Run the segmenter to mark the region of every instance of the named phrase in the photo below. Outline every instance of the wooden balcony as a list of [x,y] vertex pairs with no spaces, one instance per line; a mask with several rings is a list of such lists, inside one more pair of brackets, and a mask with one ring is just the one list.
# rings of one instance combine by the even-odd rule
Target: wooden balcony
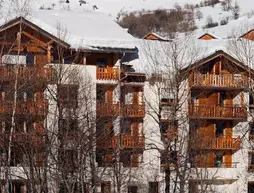
[[18,79],[19,81],[24,82],[32,82],[36,81],[47,82],[52,82],[53,80],[53,69],[54,68],[50,67],[39,68],[35,66],[0,66],[0,79],[3,81],[14,81],[17,73]]
[[[26,114],[33,115],[39,115],[43,116],[47,115],[48,105],[48,101],[44,100],[45,101],[17,101],[16,110],[16,112],[15,113],[19,115],[28,115]],[[14,108],[14,102],[12,101],[0,101],[0,113],[7,114],[11,114]]]
[[97,103],[96,110],[97,116],[118,116],[119,114],[119,104],[106,103],[98,102]]
[[114,149],[120,146],[118,144],[120,143],[119,136],[114,136],[112,137],[101,137],[97,138],[96,144],[97,148],[106,149]]
[[141,149],[145,147],[145,137],[143,136],[135,136],[125,135],[121,135],[119,136],[115,136],[108,138],[107,137],[101,138],[103,137],[97,138],[97,148],[101,148],[106,149],[110,148],[114,149],[120,147],[118,148],[125,149],[129,149],[127,148],[133,149],[138,148],[138,149],[142,148]]
[[121,115],[121,116],[130,117],[144,117],[145,115],[145,106],[143,103],[142,105],[138,104],[122,104],[119,109],[119,104],[97,102],[96,110],[97,116],[119,116],[119,111],[120,109]]
[[119,78],[119,70],[120,69],[111,67],[101,68],[97,67],[96,74],[97,81],[98,80],[118,80]]
[[145,115],[145,104],[125,104],[121,106],[121,114],[122,116],[131,117],[144,117]]
[[190,87],[200,87],[223,88],[227,88],[231,89],[236,88],[234,89],[241,88],[247,88],[248,86],[248,80],[247,76],[244,76],[240,74],[221,74],[217,75],[211,74],[203,74],[196,72],[195,72],[191,74],[189,78],[189,83]]
[[194,136],[191,140],[190,144],[192,149],[199,149],[218,150],[233,150],[235,151],[240,149],[240,146],[241,142],[240,137],[235,138],[229,137],[219,137],[215,138],[207,136]]
[[[40,147],[45,146],[44,134],[33,133],[29,133],[15,132],[12,134],[12,143],[14,146],[31,147]],[[0,136],[0,143],[2,147],[8,147],[9,143],[10,135],[9,133],[1,133]]]
[[245,107],[237,106],[227,106],[211,105],[193,104],[189,104],[189,117],[193,119],[222,119],[233,120],[231,119],[239,120],[243,120],[247,118],[247,112]]
[[122,138],[121,144],[122,143],[121,147],[124,148],[144,148],[145,146],[145,137],[143,136],[132,136],[125,135],[121,136]]

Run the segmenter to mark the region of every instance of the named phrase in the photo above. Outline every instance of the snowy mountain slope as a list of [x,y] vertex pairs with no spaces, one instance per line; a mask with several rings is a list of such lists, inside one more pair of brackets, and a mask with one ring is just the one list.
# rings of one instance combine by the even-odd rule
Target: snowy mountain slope
[[[191,0],[193,1],[187,0],[155,0],[157,1],[151,0],[69,0],[69,3],[66,3],[66,0],[38,0],[38,2],[36,6],[38,8],[52,8],[52,4],[55,4],[52,9],[59,9],[84,10],[88,10],[92,11],[94,10],[106,13],[107,14],[111,15],[115,18],[120,11],[124,12],[127,11],[127,12],[139,10],[152,10],[160,8],[169,9],[173,8],[176,3],[182,6],[187,3],[191,3],[195,4],[200,2],[202,0]],[[86,3],[81,3],[81,7],[80,5],[80,1]],[[95,4],[98,9],[94,8]]]
[[[183,7],[186,3],[195,5],[200,3],[202,0],[135,0],[14,0],[14,3],[9,3],[12,1],[8,0],[9,1],[4,1],[3,7],[1,11],[3,15],[3,9],[9,15],[14,13],[18,16],[20,11],[29,10],[36,10],[40,9],[47,10],[47,9],[54,10],[67,10],[83,12],[102,12],[108,15],[112,15],[112,19],[116,19],[118,12],[126,12],[148,10],[154,10],[160,8],[171,9],[177,4]],[[234,6],[236,1],[240,7],[239,16],[238,20],[234,20],[232,11],[224,11],[220,3],[217,4],[213,7],[209,6],[196,8],[194,10],[194,15],[198,10],[202,12],[203,18],[199,19],[195,19],[196,26],[199,28],[196,31],[197,36],[199,36],[206,32],[212,33],[213,34],[224,39],[225,38],[230,37],[233,29],[246,28],[242,31],[250,30],[253,26],[254,10],[254,0],[232,0],[232,6]],[[212,28],[203,28],[207,23],[207,18],[211,16],[213,21],[214,22],[218,22],[219,26]],[[228,24],[220,27],[220,22],[228,18]],[[18,2],[18,8],[15,8],[16,2]],[[245,27],[242,27],[244,23]],[[76,22],[77,20],[72,21]]]
[[[171,9],[177,4],[183,7],[186,3],[195,5],[198,4],[203,0],[155,0],[157,1],[151,0],[67,0],[70,2],[66,4],[66,0],[37,0],[36,6],[32,7],[35,9],[45,9],[62,10],[85,11],[91,11],[102,12],[108,15],[111,15],[114,20],[119,12],[126,12],[148,10],[154,10],[160,8]],[[233,11],[224,11],[220,3],[215,5],[214,7],[209,6],[196,8],[193,12],[201,11],[203,15],[203,19],[196,19],[195,22],[198,28],[196,32],[198,36],[206,32],[214,33],[213,34],[222,38],[225,38],[230,36],[233,29],[238,28],[239,26],[244,24],[248,26],[248,29],[252,27],[253,20],[252,17],[254,14],[254,0],[232,0],[231,5],[234,6],[236,1],[240,8],[239,15],[239,19],[235,20],[233,18]],[[213,21],[214,22],[218,22],[219,26],[214,28],[209,28],[203,29],[207,22],[207,18],[211,16]],[[228,24],[224,26],[220,26],[221,20],[229,20]]]

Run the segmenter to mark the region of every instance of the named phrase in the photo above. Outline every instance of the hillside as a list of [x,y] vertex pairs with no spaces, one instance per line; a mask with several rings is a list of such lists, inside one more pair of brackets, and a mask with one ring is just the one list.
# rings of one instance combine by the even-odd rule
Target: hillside
[[[205,32],[209,32],[219,37],[224,38],[230,37],[232,30],[236,28],[238,29],[244,27],[243,32],[252,27],[254,15],[254,0],[223,0],[230,2],[233,8],[237,3],[239,6],[238,17],[236,20],[234,17],[233,9],[225,11],[221,3],[223,1],[221,0],[216,0],[220,2],[213,6],[207,6],[206,2],[210,0],[156,0],[158,1],[150,0],[80,0],[12,0],[15,3],[10,3],[11,0],[7,1],[3,1],[2,10],[2,16],[3,14],[3,9],[9,15],[15,13],[18,15],[20,10],[24,11],[25,10],[63,10],[80,11],[78,12],[86,11],[84,12],[91,11],[102,12],[108,15],[111,15],[114,20],[119,19],[119,13],[128,13],[132,12],[137,13],[137,12],[146,13],[158,9],[164,9],[168,10],[176,8],[176,5],[180,6],[182,9],[192,11],[195,17],[194,17],[197,35],[202,34]],[[209,28],[204,27],[211,21],[217,27]],[[15,8],[17,3],[18,1],[18,8]]]

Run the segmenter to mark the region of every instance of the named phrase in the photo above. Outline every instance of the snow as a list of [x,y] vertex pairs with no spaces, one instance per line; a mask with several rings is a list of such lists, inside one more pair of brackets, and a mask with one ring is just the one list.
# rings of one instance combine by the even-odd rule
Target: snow
[[72,48],[79,49],[85,49],[108,48],[116,48],[135,49],[135,45],[131,45],[129,41],[133,41],[133,37],[129,34],[109,17],[103,13],[95,12],[54,11],[49,11],[41,10],[39,11],[34,11],[32,15],[27,17],[27,19],[44,30],[49,32],[71,45]]
[[[41,8],[42,7],[46,8],[50,7],[56,10],[58,9],[65,10],[71,9],[72,10],[83,10],[98,11],[114,16],[112,17],[116,17],[119,12],[126,12],[142,10],[149,10],[160,9],[164,8],[165,9],[169,9],[173,8],[176,3],[177,3],[182,6],[187,3],[191,2],[188,0],[156,0],[158,1],[150,0],[85,0],[87,4],[83,4],[80,6],[79,0],[69,0],[70,3],[66,3],[65,4],[66,0],[40,0],[36,6],[37,8]],[[202,0],[192,0],[191,3],[196,4],[200,2]],[[95,4],[98,8],[98,10],[94,10],[93,7]],[[53,8],[52,5],[54,2],[55,6]]]

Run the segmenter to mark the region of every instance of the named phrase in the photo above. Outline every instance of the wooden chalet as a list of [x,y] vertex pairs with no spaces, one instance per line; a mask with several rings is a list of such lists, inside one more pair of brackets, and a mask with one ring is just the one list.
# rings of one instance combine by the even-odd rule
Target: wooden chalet
[[219,39],[217,37],[209,33],[206,33],[197,38],[202,40],[206,40]]
[[254,29],[252,29],[250,30],[244,34],[239,37],[240,38],[248,39],[249,40],[254,40]]
[[215,167],[233,167],[232,158],[233,154],[240,149],[241,140],[239,136],[233,136],[233,128],[238,122],[247,120],[247,109],[245,103],[244,92],[248,87],[250,70],[244,65],[223,51],[216,51],[215,53],[194,64],[188,68],[189,78],[189,99],[188,103],[189,109],[189,114],[190,136],[189,152],[192,159],[192,165],[199,167],[206,167],[210,168]]
[[[145,145],[145,141],[143,129],[143,120],[145,113],[144,96],[143,98],[145,74],[139,74],[128,71],[121,62],[122,59],[128,59],[129,55],[136,55],[136,48],[113,48],[96,45],[93,49],[73,48],[72,45],[51,34],[40,26],[33,23],[23,17],[19,17],[3,25],[0,29],[0,33],[1,39],[0,43],[2,51],[0,57],[1,100],[0,103],[1,123],[3,132],[0,136],[0,144],[3,148],[7,147],[9,139],[9,134],[11,127],[11,118],[15,108],[15,119],[17,119],[12,137],[14,146],[12,153],[14,157],[21,156],[20,147],[31,148],[36,148],[36,161],[43,166],[43,156],[46,144],[47,136],[45,130],[49,106],[49,102],[44,96],[44,92],[49,84],[55,84],[57,80],[55,74],[54,69],[50,64],[74,64],[96,66],[96,71],[94,75],[96,78],[96,113],[98,121],[97,128],[97,147],[96,160],[99,166],[109,166],[112,162],[115,149],[120,149],[121,161],[125,167],[137,167]],[[78,85],[58,85],[57,91],[59,96],[58,103],[61,108],[77,108]],[[59,140],[63,147],[71,140],[78,136],[73,132],[64,133],[68,128],[73,131],[77,130],[78,125],[76,120],[67,121],[62,117],[59,121]],[[14,93],[13,89],[17,80],[18,87],[23,86],[17,93],[17,102],[14,102]],[[117,126],[114,126],[114,122],[119,116],[120,123],[119,132],[116,132]],[[13,159],[12,166],[18,166],[19,163]],[[119,62],[121,66],[114,66]],[[61,49],[61,55],[58,54]]]
[[149,33],[142,38],[142,39],[149,40],[165,41],[171,41],[167,39],[166,38],[162,37],[159,35],[155,33]]

